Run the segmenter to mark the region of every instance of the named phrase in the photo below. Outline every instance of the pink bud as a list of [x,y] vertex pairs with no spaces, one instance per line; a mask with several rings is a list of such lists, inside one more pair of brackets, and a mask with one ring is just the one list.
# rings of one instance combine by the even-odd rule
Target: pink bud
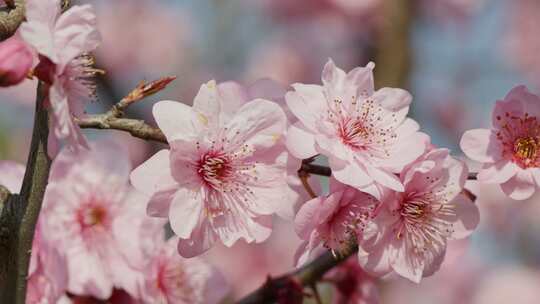
[[12,37],[7,40],[0,43],[0,86],[5,87],[15,85],[23,81],[32,67],[33,59],[32,52],[29,46],[19,39],[15,37]]

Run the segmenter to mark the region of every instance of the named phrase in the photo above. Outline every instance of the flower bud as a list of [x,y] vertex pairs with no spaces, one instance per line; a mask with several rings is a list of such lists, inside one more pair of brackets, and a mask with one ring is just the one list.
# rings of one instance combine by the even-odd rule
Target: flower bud
[[16,37],[12,37],[7,40],[0,43],[0,86],[5,87],[15,85],[23,81],[32,67],[33,60],[32,51],[28,45]]

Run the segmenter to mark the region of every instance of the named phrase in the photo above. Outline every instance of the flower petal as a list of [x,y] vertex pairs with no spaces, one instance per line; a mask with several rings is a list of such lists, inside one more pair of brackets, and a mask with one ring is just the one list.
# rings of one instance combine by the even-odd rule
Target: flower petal
[[453,206],[456,217],[452,221],[452,232],[451,239],[460,239],[468,237],[474,230],[477,226],[480,220],[480,216],[478,208],[474,202],[469,199],[466,195],[460,193],[451,203],[452,207]]
[[159,127],[166,136],[168,141],[171,142],[178,139],[189,141],[193,141],[194,139],[208,123],[208,119],[201,114],[196,112],[190,107],[180,102],[170,101],[167,100],[156,103],[153,108],[153,115]]
[[518,166],[512,162],[502,160],[494,164],[485,164],[482,170],[480,170],[477,177],[479,182],[498,184],[506,182],[516,174],[520,170]]
[[54,46],[57,51],[58,59],[59,71],[62,72],[65,66],[74,59],[81,54],[95,50],[101,41],[101,37],[97,28],[97,19],[94,10],[90,4],[73,6],[59,17],[55,25],[54,32]]
[[179,189],[176,193],[170,206],[169,217],[171,228],[181,239],[188,239],[197,225],[200,217],[203,217],[203,207],[204,203],[200,192],[191,191],[186,189]]
[[386,87],[380,89],[375,92],[371,98],[373,99],[384,108],[394,112],[399,111],[407,107],[411,104],[412,100],[412,95],[407,91],[402,89],[396,88],[390,88]]
[[201,217],[199,222],[193,231],[191,237],[188,239],[179,239],[178,246],[178,251],[181,256],[185,258],[191,258],[199,255],[207,251],[215,242],[217,238],[209,222],[205,217]]
[[470,158],[476,161],[486,163],[486,162],[491,163],[498,161],[502,156],[502,147],[494,132],[488,129],[473,129],[465,132],[462,137],[460,142],[460,146],[464,153]]
[[524,200],[530,197],[535,193],[536,187],[533,176],[531,172],[526,170],[520,169],[517,174],[501,185],[501,189],[511,198],[515,200]]
[[161,187],[161,185],[176,184],[171,174],[170,154],[170,150],[162,149],[131,172],[130,177],[131,182],[134,187],[147,195],[151,195],[158,191]]
[[317,154],[317,152],[315,149],[315,138],[313,134],[306,130],[302,124],[298,122],[288,128],[287,134],[286,143],[288,151],[295,157],[299,159],[305,159],[313,156]]

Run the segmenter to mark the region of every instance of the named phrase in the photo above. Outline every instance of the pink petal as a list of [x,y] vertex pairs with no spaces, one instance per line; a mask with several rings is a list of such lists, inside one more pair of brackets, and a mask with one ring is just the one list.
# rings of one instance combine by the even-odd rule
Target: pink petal
[[381,88],[375,92],[371,98],[372,98],[383,107],[388,110],[393,111],[398,111],[407,108],[411,104],[412,100],[412,95],[408,92],[402,89],[396,88]]
[[502,148],[500,142],[496,137],[496,134],[492,131],[488,129],[473,129],[465,132],[462,137],[460,142],[460,146],[464,153],[470,158],[476,161],[485,163],[487,162],[492,163],[498,161],[502,155]]
[[219,123],[219,117],[220,111],[224,111],[229,110],[224,106],[223,108],[218,97],[218,89],[215,81],[213,80],[201,85],[199,91],[194,99],[193,105],[193,109],[202,115],[207,122],[210,127],[216,127]]
[[500,161],[494,164],[486,164],[479,172],[477,177],[479,182],[498,184],[506,182],[516,174],[520,170],[518,166],[512,162],[504,160],[500,160]]
[[383,186],[398,192],[403,192],[405,188],[397,176],[391,173],[386,172],[375,167],[369,164],[365,164],[365,167],[369,176],[373,178],[377,182]]
[[394,256],[391,262],[391,265],[395,272],[404,277],[416,283],[420,283],[424,271],[425,261],[421,260],[419,265],[413,265],[412,260],[416,258],[409,255],[412,254],[408,252],[403,239],[401,240],[394,240],[393,242],[395,249]]
[[295,226],[295,230],[298,236],[299,236],[306,241],[313,230],[318,226],[319,222],[318,218],[319,218],[320,209],[325,199],[322,197],[318,197],[304,203],[296,215],[294,221]]
[[524,109],[522,104],[519,99],[507,98],[518,95],[513,93],[518,93],[512,90],[507,96],[504,100],[498,100],[495,105],[492,115],[492,120],[493,126],[499,129],[503,128],[506,122],[505,115],[512,116],[516,116],[520,117],[523,113]]
[[153,106],[153,115],[159,127],[165,135],[169,142],[180,139],[192,142],[208,123],[208,119],[204,115],[197,113],[190,107],[182,103],[173,101],[160,101]]
[[501,188],[506,195],[515,200],[524,200],[532,196],[536,190],[536,186],[531,172],[526,170],[519,169],[516,175],[511,178],[505,183],[501,184]]
[[284,134],[287,122],[286,117],[283,111],[276,103],[261,99],[257,99],[247,103],[239,109],[232,120],[227,123],[227,137],[230,141],[227,146],[228,149],[236,149],[246,144],[254,147],[256,151],[260,149],[264,150],[277,144],[279,140]]
[[373,178],[368,175],[365,168],[360,167],[356,162],[348,162],[338,159],[334,157],[329,157],[329,164],[332,170],[333,176],[339,181],[345,184],[355,187],[361,187],[369,185],[373,182]]
[[130,179],[133,186],[138,190],[148,195],[152,195],[160,189],[160,183],[169,184],[174,184],[176,183],[171,175],[170,150],[162,149],[131,172]]
[[452,222],[452,239],[460,239],[468,237],[474,230],[477,226],[480,220],[480,216],[478,208],[474,202],[470,200],[466,195],[460,194],[451,203],[452,206],[454,206],[454,211],[458,217]]
[[59,81],[55,81],[49,90],[49,99],[52,109],[52,113],[53,135],[60,139],[67,140],[66,144],[70,145],[75,151],[80,147],[88,149],[89,146],[79,127],[74,123],[69,106],[67,94]]
[[386,234],[385,236],[376,242],[371,241],[365,242],[359,244],[360,249],[358,255],[358,259],[359,263],[365,271],[375,276],[382,276],[388,274],[392,270],[390,262],[393,255],[393,249],[389,246],[385,246],[388,242],[391,237],[390,234]]
[[373,68],[375,67],[374,63],[370,62],[364,67],[357,67],[350,71],[347,75],[345,81],[348,86],[355,86],[358,90],[357,94],[363,93],[370,97],[373,93],[374,89]]
[[298,122],[288,128],[287,134],[286,143],[288,151],[295,157],[299,159],[305,159],[313,156],[317,154],[317,152],[315,149],[315,139],[313,134],[306,130],[302,124]]
[[22,23],[19,30],[23,39],[37,50],[43,55],[47,57],[53,62],[57,62],[58,58],[56,54],[57,49],[56,48],[53,36],[54,24],[60,12],[59,0],[44,1],[40,0],[26,0],[26,18],[27,22]]
[[327,107],[326,102],[326,98],[324,95],[322,87],[314,85],[295,84],[294,87],[296,91],[294,92],[288,92],[285,96],[287,105],[290,110],[309,130],[315,130],[317,122],[322,113],[325,113]]
[[173,200],[175,195],[178,190],[178,186],[176,185],[169,188],[165,188],[161,187],[161,189],[153,194],[148,202],[146,212],[148,216],[166,218],[168,218],[169,214],[170,205]]
[[341,69],[336,66],[332,59],[329,59],[325,65],[322,72],[322,81],[325,87],[334,87],[343,88],[347,74]]
[[204,202],[200,193],[184,189],[179,189],[176,193],[172,202],[171,202],[169,214],[169,219],[172,230],[182,239],[188,239],[197,225],[200,217],[203,217],[203,206]]
[[[221,122],[225,122],[230,120],[234,116],[235,112],[239,110],[244,104],[250,100],[247,93],[245,88],[239,84],[235,82],[230,81],[228,82],[220,83],[218,86],[218,92],[220,97],[221,105]],[[262,97],[261,95],[256,97]]]
[[191,238],[187,239],[179,239],[178,246],[178,251],[180,255],[186,258],[189,258],[197,256],[207,251],[215,242],[217,238],[210,224],[206,218],[201,217],[201,220],[192,233]]
[[100,35],[97,29],[97,19],[92,6],[88,5],[74,6],[69,9],[59,17],[55,25],[54,32],[54,44],[57,51],[58,59],[59,71],[63,71],[64,67],[75,58],[83,53],[95,50],[101,41]]

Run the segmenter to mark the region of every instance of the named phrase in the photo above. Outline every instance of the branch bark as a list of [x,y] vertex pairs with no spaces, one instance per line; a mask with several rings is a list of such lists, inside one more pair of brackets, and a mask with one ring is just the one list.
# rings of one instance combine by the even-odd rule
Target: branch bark
[[35,227],[40,211],[48,180],[51,161],[47,153],[47,141],[49,132],[48,113],[44,103],[46,96],[46,86],[40,82],[37,89],[36,109],[32,139],[26,170],[20,194],[8,194],[3,202],[0,202],[3,206],[0,217],[0,303],[25,304],[27,276]]
[[273,303],[278,299],[280,291],[282,291],[292,287],[296,284],[302,287],[307,287],[316,284],[324,275],[328,271],[341,263],[358,251],[358,246],[354,246],[350,250],[340,255],[336,255],[329,251],[319,257],[308,264],[295,271],[292,272],[273,279],[269,277],[263,286],[251,294],[237,302],[237,304]]
[[0,41],[3,41],[12,36],[16,31],[20,24],[24,21],[25,15],[25,0],[14,0],[7,6],[0,9]]

